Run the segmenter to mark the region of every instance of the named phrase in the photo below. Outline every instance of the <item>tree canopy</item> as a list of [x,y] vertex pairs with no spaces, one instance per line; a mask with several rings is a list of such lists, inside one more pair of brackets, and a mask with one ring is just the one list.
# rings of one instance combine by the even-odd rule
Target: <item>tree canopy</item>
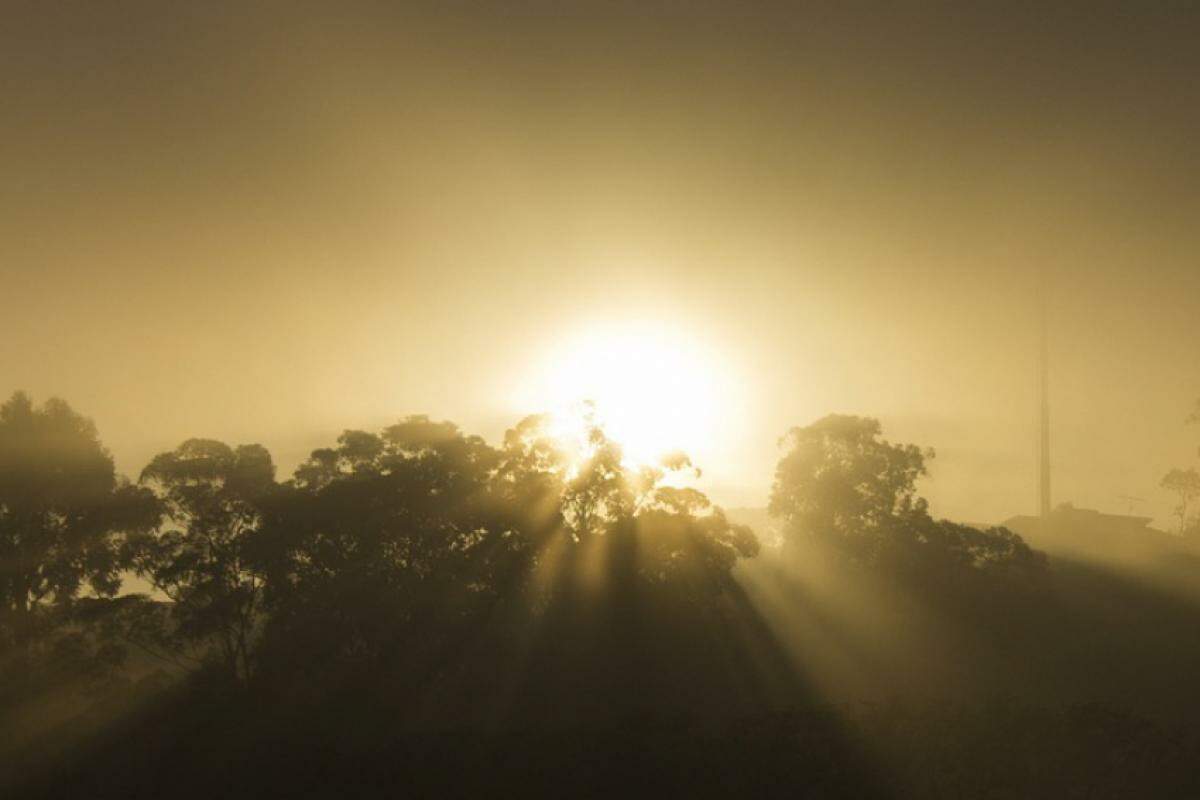
[[248,544],[262,523],[262,507],[275,488],[274,467],[269,453],[259,445],[245,445],[234,448],[214,440],[190,439],[173,451],[157,455],[142,472],[141,483],[154,489],[165,510],[164,525],[158,530],[131,537],[126,550],[133,569],[173,602],[177,633],[191,641],[215,640],[220,661],[231,677],[246,680],[254,668],[254,633],[262,624],[263,579],[249,559]]
[[978,528],[945,520],[937,521],[930,516],[928,502],[917,494],[917,479],[927,474],[926,461],[935,455],[912,444],[894,444],[883,438],[879,420],[847,415],[829,415],[808,426],[794,428],[780,440],[785,451],[778,463],[768,511],[781,521],[787,549],[796,554],[812,543],[833,549],[850,561],[870,565],[906,566],[921,570],[962,567],[992,571],[1038,569],[1043,559],[1013,532],[1001,527]]
[[64,611],[85,590],[97,596],[114,596],[120,588],[122,537],[154,528],[160,512],[151,494],[117,477],[111,456],[100,444],[94,424],[60,400],[52,398],[39,407],[24,393],[17,393],[0,407],[0,638],[23,654],[20,662],[27,671],[34,647],[52,610]]
[[[869,678],[880,692],[946,691],[945,682],[980,695],[1034,680],[1061,692],[1061,682],[1092,680],[1062,666],[1072,653],[1113,647],[1113,629],[1126,638],[1111,674],[1143,664],[1181,671],[1166,655],[1194,624],[1194,607],[1180,608],[1114,577],[1047,560],[1012,531],[933,518],[917,487],[933,452],[887,440],[877,419],[835,415],[786,433],[770,500],[784,548],[762,547],[756,534],[695,487],[699,470],[684,453],[667,453],[654,463],[634,462],[593,418],[569,425],[542,414],[521,419],[496,444],[428,416],[409,416],[377,431],[348,429],[281,479],[263,446],[192,438],[152,458],[134,486],[118,476],[92,425],[57,400],[38,408],[20,394],[0,409],[0,537],[4,609],[0,666],[8,680],[1,705],[60,733],[84,721],[23,702],[56,686],[84,687],[89,714],[118,697],[160,701],[147,727],[135,716],[123,732],[175,765],[221,760],[270,742],[290,765],[295,754],[348,753],[378,768],[410,737],[453,730],[440,754],[449,765],[471,750],[461,731],[501,731],[510,738],[493,752],[530,759],[562,757],[553,740],[531,751],[522,732],[587,726],[613,731],[604,752],[642,747],[682,751],[701,730],[723,730],[703,760],[718,762],[733,748],[753,773],[789,746],[813,754],[805,769],[818,767],[836,725],[788,715],[791,703],[833,699]],[[1110,594],[1163,621],[1161,633],[1130,617],[1111,622]],[[130,570],[150,585],[149,594],[115,596]],[[258,775],[259,761],[249,755],[238,776]],[[126,759],[117,736],[102,757]],[[170,665],[180,682],[157,677],[156,664]],[[263,771],[264,786],[291,767]],[[688,714],[704,724],[670,722]]]

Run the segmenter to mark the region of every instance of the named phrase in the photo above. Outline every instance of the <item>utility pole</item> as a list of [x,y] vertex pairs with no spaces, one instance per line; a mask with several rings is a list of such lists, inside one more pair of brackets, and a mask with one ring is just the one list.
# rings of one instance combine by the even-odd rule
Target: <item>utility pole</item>
[[1040,342],[1039,371],[1040,418],[1039,467],[1039,510],[1042,518],[1048,518],[1051,511],[1050,422],[1049,393],[1048,375],[1049,369],[1047,303],[1047,282],[1043,271],[1040,283],[1039,312],[1039,338]]

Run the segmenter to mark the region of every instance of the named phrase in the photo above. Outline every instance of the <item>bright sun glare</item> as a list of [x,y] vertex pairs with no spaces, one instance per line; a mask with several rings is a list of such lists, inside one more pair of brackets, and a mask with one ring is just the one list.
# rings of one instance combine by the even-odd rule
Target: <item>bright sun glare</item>
[[621,326],[591,329],[561,342],[546,355],[531,379],[522,386],[517,401],[526,409],[544,409],[561,418],[578,419],[587,400],[594,404],[596,417],[608,434],[621,444],[628,460],[644,464],[678,449],[693,454],[708,448],[723,429],[733,405],[731,398],[735,382],[711,347],[707,347],[675,330],[657,326],[628,324]]

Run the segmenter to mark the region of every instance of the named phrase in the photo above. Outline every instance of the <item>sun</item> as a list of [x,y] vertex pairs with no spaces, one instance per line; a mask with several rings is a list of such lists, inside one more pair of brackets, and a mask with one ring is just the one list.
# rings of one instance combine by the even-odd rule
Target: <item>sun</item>
[[626,458],[636,463],[648,463],[679,449],[694,455],[710,449],[723,432],[728,431],[737,382],[715,347],[672,327],[643,323],[590,327],[552,346],[519,389],[517,400],[525,410],[545,409],[556,415],[577,419],[586,402],[592,406],[596,418],[608,435],[622,445]]

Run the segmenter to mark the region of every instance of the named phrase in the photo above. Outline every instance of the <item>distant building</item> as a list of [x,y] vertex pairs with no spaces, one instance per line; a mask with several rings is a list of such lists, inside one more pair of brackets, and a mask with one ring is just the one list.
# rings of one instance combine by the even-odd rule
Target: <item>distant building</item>
[[1180,538],[1151,526],[1152,517],[1105,513],[1096,510],[1076,508],[1069,504],[1062,504],[1046,515],[1019,515],[1005,521],[1004,526],[1019,534],[1034,547],[1051,552],[1088,553],[1114,555],[1131,550],[1142,550],[1148,547],[1170,548],[1180,543]]

